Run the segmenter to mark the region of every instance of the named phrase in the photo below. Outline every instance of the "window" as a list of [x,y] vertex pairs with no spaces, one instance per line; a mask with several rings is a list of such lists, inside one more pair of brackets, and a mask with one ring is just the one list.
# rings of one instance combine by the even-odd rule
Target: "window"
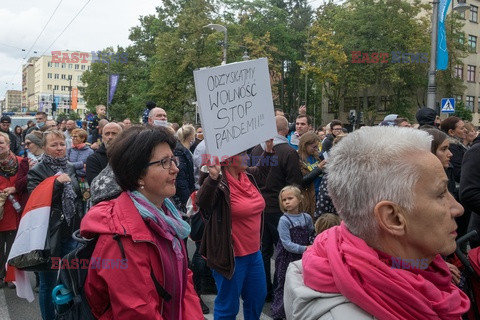
[[465,34],[461,32],[460,33],[456,33],[457,42],[462,45],[465,43]]
[[467,68],[467,82],[475,82],[475,80],[476,66],[470,65],[468,65]]
[[91,70],[91,66],[89,64],[88,69],[89,70]]
[[474,110],[474,105],[475,97],[473,96],[466,96],[466,107],[469,111],[473,112]]
[[65,80],[66,79],[66,75],[64,74],[62,74],[61,77],[61,79]]
[[79,65],[77,64],[75,64],[75,70],[78,70],[79,69]]
[[463,65],[456,65],[455,68],[455,77],[463,80]]
[[72,69],[73,68],[73,64],[68,64],[68,69]]
[[59,90],[59,85],[54,85],[54,90]]
[[59,74],[55,74],[54,77],[55,79],[59,79]]
[[461,12],[458,13],[461,19],[465,19],[465,11]]
[[477,37],[472,35],[469,35],[468,38],[468,42],[469,50],[472,52],[476,52],[477,41]]
[[478,7],[473,5],[471,5],[470,8],[470,21],[476,23],[478,22]]
[[59,68],[57,67],[59,67],[59,63],[55,63],[55,67]]
[[47,85],[47,90],[52,90],[52,85]]
[[47,67],[52,67],[52,63],[50,62],[49,61],[47,65],[49,66]]
[[81,75],[78,75],[77,77],[77,81],[81,81]]
[[48,73],[47,76],[48,79],[52,79],[52,73]]
[[462,95],[458,95],[458,97],[457,95],[455,99],[456,101],[457,102],[463,101],[462,100]]
[[81,70],[85,70],[85,65],[81,65]]
[[66,68],[66,64],[64,63],[62,63],[61,68]]

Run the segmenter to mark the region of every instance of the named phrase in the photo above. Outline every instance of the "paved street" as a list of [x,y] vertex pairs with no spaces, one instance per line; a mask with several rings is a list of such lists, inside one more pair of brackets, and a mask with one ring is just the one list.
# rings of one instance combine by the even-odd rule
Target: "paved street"
[[[41,320],[40,310],[38,303],[38,294],[35,294],[35,299],[32,303],[28,303],[25,299],[21,299],[17,297],[15,289],[4,288],[0,290],[0,320]],[[208,305],[211,311],[209,315],[205,315],[205,319],[213,319],[213,308],[215,295],[207,295],[203,297],[204,302]],[[262,320],[271,319],[270,314],[270,303],[264,305],[263,313],[261,318]],[[189,240],[188,248],[190,256],[194,251],[194,244]],[[243,319],[242,307],[240,307],[240,312],[237,319]],[[31,279],[32,286],[35,282],[34,277],[32,272]]]

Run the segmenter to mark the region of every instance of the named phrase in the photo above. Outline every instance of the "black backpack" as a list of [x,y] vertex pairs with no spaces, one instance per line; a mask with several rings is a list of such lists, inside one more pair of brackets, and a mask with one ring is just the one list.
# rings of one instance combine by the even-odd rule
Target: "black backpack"
[[[56,309],[56,320],[92,320],[96,319],[93,315],[84,293],[84,286],[90,265],[85,269],[85,264],[80,263],[86,259],[90,260],[96,245],[98,237],[87,239],[80,236],[80,230],[76,230],[72,236],[80,245],[76,249],[64,256],[58,267],[59,268],[56,285],[52,293],[53,302]],[[152,270],[151,276],[159,295],[166,301],[170,300],[171,296],[160,284],[155,277]],[[126,257],[119,233],[112,236],[119,245],[122,257],[122,262],[126,262]]]

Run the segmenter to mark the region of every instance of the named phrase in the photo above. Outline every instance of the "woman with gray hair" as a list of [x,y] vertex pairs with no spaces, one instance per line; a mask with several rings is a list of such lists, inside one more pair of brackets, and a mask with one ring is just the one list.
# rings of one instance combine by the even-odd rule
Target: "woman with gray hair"
[[285,285],[285,307],[288,319],[317,319],[323,317],[330,319],[459,319],[469,308],[469,298],[451,282],[452,276],[442,256],[450,254],[455,251],[456,224],[454,219],[463,213],[463,209],[447,190],[447,178],[441,162],[430,151],[432,137],[424,131],[407,128],[389,127],[370,127],[359,130],[342,139],[332,150],[327,165],[329,194],[343,221],[340,226],[329,229],[318,236],[311,248],[304,253],[302,261],[290,264]]

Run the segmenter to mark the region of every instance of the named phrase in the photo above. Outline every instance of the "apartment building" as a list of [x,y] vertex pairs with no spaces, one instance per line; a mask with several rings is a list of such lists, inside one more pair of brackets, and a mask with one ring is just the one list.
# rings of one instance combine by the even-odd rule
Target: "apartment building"
[[40,58],[36,57],[31,57],[26,64],[22,67],[22,95],[21,99],[22,111],[34,111],[35,101],[35,74],[34,70],[35,62]]
[[[91,69],[92,57],[91,53],[75,51],[53,51],[51,55],[46,55],[31,58],[27,64],[22,68],[24,72],[22,81],[23,85],[22,89],[25,106],[31,111],[44,111],[48,113],[52,112],[53,103],[56,103],[58,113],[75,109],[75,104],[73,96],[77,92],[77,96],[76,111],[82,116],[86,114],[85,102],[78,88],[86,85],[81,82],[81,77],[84,72]],[[31,81],[33,77],[33,86]]]
[[466,85],[466,89],[463,95],[454,98],[458,100],[463,100],[466,106],[473,114],[473,123],[478,126],[480,118],[479,112],[480,110],[480,48],[478,42],[480,39],[480,27],[479,23],[478,10],[480,6],[480,0],[469,0],[466,2],[470,5],[470,9],[461,14],[465,24],[463,30],[470,52],[470,53],[467,57],[463,59],[463,65],[458,65],[454,66],[455,73],[457,77],[462,78]]
[[22,92],[18,90],[8,90],[6,91],[5,100],[5,104],[3,110],[4,111],[18,111],[18,112],[22,111],[21,108],[21,97]]

